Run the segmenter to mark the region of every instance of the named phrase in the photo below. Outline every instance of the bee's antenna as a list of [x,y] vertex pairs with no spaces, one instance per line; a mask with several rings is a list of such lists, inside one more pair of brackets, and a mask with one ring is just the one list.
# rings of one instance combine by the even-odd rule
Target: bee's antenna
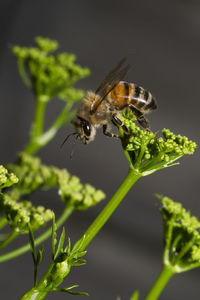
[[72,159],[72,155],[73,156],[76,143],[76,142],[79,137],[79,136],[77,133],[76,139],[74,141],[73,146],[74,146],[70,154],[70,159]]
[[70,136],[77,134],[75,131],[74,133],[72,133],[68,135],[67,136],[64,140],[60,146],[61,149]]

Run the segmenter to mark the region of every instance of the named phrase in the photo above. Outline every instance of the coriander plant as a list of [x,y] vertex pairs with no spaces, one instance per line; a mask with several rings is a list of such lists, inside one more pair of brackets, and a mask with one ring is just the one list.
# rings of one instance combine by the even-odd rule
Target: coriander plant
[[[75,244],[71,245],[70,238],[66,236],[64,227],[58,239],[56,229],[63,225],[75,210],[85,210],[101,201],[106,196],[101,190],[97,190],[89,184],[82,184],[78,177],[70,175],[67,170],[43,164],[40,158],[35,156],[37,151],[48,144],[54,137],[61,126],[70,122],[76,112],[72,105],[83,97],[84,91],[73,88],[76,81],[89,75],[89,70],[80,66],[75,63],[75,54],[57,53],[58,42],[37,36],[36,41],[37,47],[13,47],[13,52],[17,59],[19,73],[25,84],[35,96],[35,109],[30,131],[30,138],[25,147],[17,156],[15,163],[8,163],[6,167],[0,166],[0,188],[1,208],[0,229],[10,228],[8,233],[1,233],[0,249],[4,248],[22,234],[27,234],[29,242],[17,249],[0,255],[0,263],[14,258],[26,252],[31,250],[34,267],[33,285],[20,299],[44,299],[49,292],[62,292],[78,295],[87,295],[87,292],[74,290],[77,286],[60,287],[65,277],[70,275],[70,268],[80,266],[86,263],[85,256],[87,247],[115,210],[136,181],[155,172],[179,164],[178,160],[185,155],[193,154],[197,145],[186,137],[172,132],[168,129],[163,129],[161,137],[156,133],[143,130],[136,125],[134,115],[127,111],[121,116],[121,120],[128,130],[128,135],[119,127],[121,144],[129,166],[128,173],[112,197],[92,223]],[[164,242],[163,269],[145,300],[156,300],[167,283],[174,274],[186,271],[200,266],[200,252],[199,221],[189,213],[179,204],[166,197],[158,196],[162,204],[161,211],[164,227]],[[56,219],[53,211],[42,206],[34,206],[28,199],[29,195],[38,189],[47,190],[53,188],[58,188],[58,194],[64,205],[63,213]],[[45,129],[46,107],[53,97],[63,101],[63,107],[58,115],[49,128]],[[38,280],[38,269],[46,250],[41,246],[37,251],[37,246],[50,237],[52,238],[51,260],[48,268],[42,277]],[[41,234],[35,236],[35,232],[51,220],[52,224]],[[139,292],[135,291],[130,300],[139,300]]]

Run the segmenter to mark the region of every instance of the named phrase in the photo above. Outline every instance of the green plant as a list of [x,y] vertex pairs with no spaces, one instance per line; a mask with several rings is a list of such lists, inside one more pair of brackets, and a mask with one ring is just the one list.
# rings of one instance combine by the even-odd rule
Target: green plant
[[[25,152],[29,154],[33,154],[48,143],[56,134],[59,128],[63,125],[69,122],[76,112],[72,107],[74,103],[82,98],[85,93],[81,90],[75,89],[74,84],[80,79],[89,75],[89,69],[83,68],[75,63],[76,55],[63,52],[65,53],[52,54],[58,47],[58,42],[47,38],[37,37],[36,38],[37,47],[29,47],[29,48],[17,46],[13,47],[13,53],[17,57],[19,73],[25,84],[32,92],[35,98],[35,111],[30,133],[30,140],[25,148]],[[64,102],[64,107],[49,127],[48,129],[44,130],[45,113],[47,104],[54,98],[56,98]]]
[[[72,294],[88,294],[83,292],[76,292],[72,290],[76,285],[65,288],[59,288],[66,276],[70,273],[71,267],[85,264],[84,255],[88,246],[124,198],[136,181],[155,172],[178,164],[178,159],[187,154],[193,154],[197,145],[186,137],[172,133],[169,129],[163,129],[161,138],[155,133],[140,129],[135,123],[135,117],[128,111],[121,116],[122,121],[130,133],[126,135],[119,125],[120,138],[123,150],[128,162],[129,170],[127,175],[118,189],[89,227],[72,248],[70,239],[66,240],[64,227],[56,247],[56,229],[63,225],[74,210],[84,210],[96,204],[105,197],[104,193],[88,184],[81,184],[79,178],[70,175],[67,170],[43,164],[40,159],[34,155],[38,150],[46,145],[55,135],[60,127],[69,122],[76,112],[72,105],[83,96],[84,92],[73,87],[74,83],[79,79],[89,75],[89,70],[75,64],[75,55],[65,53],[51,54],[58,48],[57,41],[36,37],[37,47],[26,48],[15,46],[12,51],[17,57],[19,72],[25,84],[33,93],[35,97],[35,110],[30,132],[30,139],[22,152],[18,154],[16,163],[0,168],[1,208],[0,230],[8,224],[10,228],[10,233],[2,235],[2,239],[0,243],[0,249],[4,248],[21,234],[27,234],[29,238],[29,243],[13,251],[0,255],[0,262],[4,262],[31,250],[34,266],[34,286],[24,294],[21,299],[43,299],[50,292],[66,292]],[[146,299],[151,300],[156,299],[167,281],[178,269],[176,263],[180,264],[181,259],[188,253],[193,253],[193,267],[197,265],[198,243],[191,244],[188,232],[188,237],[190,248],[186,247],[181,250],[178,261],[173,257],[172,248],[181,246],[183,237],[181,226],[182,218],[189,221],[190,217],[185,213],[179,214],[176,221],[174,210],[177,204],[163,199],[169,198],[162,198],[163,208],[161,209],[167,234],[164,258],[164,270],[165,276],[161,275],[149,294]],[[28,196],[38,189],[47,190],[56,187],[65,207],[62,215],[55,220],[54,212],[41,206],[36,207],[28,200]],[[49,267],[40,280],[37,279],[38,268],[44,254],[43,249],[36,250],[37,246],[50,236],[52,237],[52,257]],[[48,129],[44,129],[44,122],[46,115],[46,106],[54,97],[63,101],[63,108]],[[52,219],[53,225],[38,237],[34,237],[36,231]],[[193,222],[190,227],[189,222],[186,226],[191,233],[192,242],[196,237],[196,227],[192,230],[198,223]],[[140,299],[137,291],[132,295],[131,299]],[[191,257],[186,267],[191,269]],[[175,232],[179,232],[176,238]]]
[[152,288],[147,296],[144,300],[152,300],[157,299],[163,289],[169,280],[173,275],[184,272],[188,271],[195,268],[200,267],[200,223],[197,218],[191,215],[181,204],[182,203],[175,202],[170,198],[158,195],[158,199],[159,198],[162,204],[160,211],[163,219],[164,235],[164,245],[163,262],[163,266],[162,270]]

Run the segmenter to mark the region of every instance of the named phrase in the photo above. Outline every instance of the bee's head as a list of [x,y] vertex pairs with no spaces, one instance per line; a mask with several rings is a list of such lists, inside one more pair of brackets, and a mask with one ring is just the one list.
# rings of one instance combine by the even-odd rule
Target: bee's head
[[94,140],[95,134],[96,134],[96,130],[94,126],[91,125],[91,123],[84,119],[79,116],[76,116],[76,117],[72,122],[79,137],[84,144],[87,144],[93,140]]

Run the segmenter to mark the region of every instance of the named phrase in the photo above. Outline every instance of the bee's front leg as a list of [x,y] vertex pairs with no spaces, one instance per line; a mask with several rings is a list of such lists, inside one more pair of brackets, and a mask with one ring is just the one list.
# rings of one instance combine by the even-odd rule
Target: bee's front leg
[[110,132],[110,126],[108,124],[104,124],[106,125],[103,125],[103,133],[107,136],[117,138],[119,138],[119,135],[115,134]]

